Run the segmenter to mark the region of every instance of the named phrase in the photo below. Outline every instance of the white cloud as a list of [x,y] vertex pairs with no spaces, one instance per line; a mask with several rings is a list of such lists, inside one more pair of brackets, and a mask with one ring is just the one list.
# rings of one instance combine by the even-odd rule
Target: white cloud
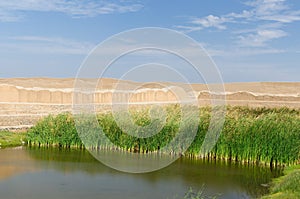
[[240,13],[233,13],[233,12],[226,15],[228,17],[240,19],[238,18],[244,18],[249,19],[253,17],[254,15],[254,13],[252,11],[244,10]]
[[192,24],[197,25],[203,28],[208,28],[212,27],[223,30],[224,29],[226,29],[226,26],[224,24],[231,21],[229,18],[215,16],[213,15],[208,15],[208,16],[201,18],[195,18],[189,22]]
[[293,10],[288,4],[287,6],[286,0],[256,0],[251,2],[247,2],[246,4],[254,8],[250,11],[253,13],[253,17],[257,18],[258,20],[273,21],[284,23],[291,23],[295,21],[299,21],[300,19],[300,11],[298,10]]
[[0,7],[0,23],[1,21],[4,22],[2,21],[7,22],[12,22],[22,20],[20,19],[24,17],[20,14],[21,15],[16,15],[6,10],[2,10]]
[[17,21],[23,18],[26,11],[51,12],[58,12],[63,13],[75,18],[78,17],[92,17],[103,14],[117,13],[134,12],[140,10],[143,6],[138,3],[127,3],[123,1],[93,1],[89,0],[85,1],[79,0],[75,0],[71,1],[67,0],[10,0],[8,1],[0,1],[0,21]]
[[67,54],[82,55],[86,55],[95,45],[92,44],[88,42],[80,42],[62,38],[47,37],[31,36],[21,36],[17,37],[12,37],[5,41],[8,43],[2,42],[1,41],[0,48],[2,49],[6,49],[4,50],[14,52],[18,51],[30,53],[36,53]]
[[[214,28],[221,30],[230,29],[232,34],[234,34],[234,43],[241,47],[265,47],[273,40],[288,36],[288,33],[282,29],[284,29],[285,24],[292,23],[300,20],[300,10],[295,10],[288,4],[286,0],[254,0],[243,3],[250,8],[237,13],[233,12],[220,16],[209,15],[205,17],[190,19],[188,22],[189,26],[177,26],[177,28],[182,29],[187,32],[202,30],[206,28]],[[244,29],[239,27],[243,27],[246,23],[251,29]]]
[[284,23],[291,23],[295,21],[300,21],[300,11],[294,11],[296,12],[292,12],[287,14],[280,14],[269,16],[262,16],[261,19],[270,21],[274,21]]
[[277,30],[275,29],[273,30],[257,30],[256,32],[245,35],[241,35],[239,36],[238,45],[242,46],[259,47],[266,46],[266,43],[274,39],[276,39],[287,36],[287,33],[281,30]]
[[197,26],[187,26],[181,25],[177,25],[173,27],[181,30],[181,32],[187,33],[195,31],[202,30],[203,28],[199,26],[195,27]]
[[230,57],[249,56],[267,54],[277,54],[286,52],[286,50],[281,49],[267,48],[263,48],[257,47],[251,46],[253,47],[245,47],[229,48],[225,49],[225,50],[221,48],[217,48],[207,47],[206,49],[209,55],[213,57]]
[[289,9],[289,5],[288,7],[285,3],[287,1],[283,0],[253,0],[255,1],[251,1],[244,3],[247,5],[254,7],[254,9],[250,12],[254,12],[256,16],[268,16],[273,15],[278,13]]

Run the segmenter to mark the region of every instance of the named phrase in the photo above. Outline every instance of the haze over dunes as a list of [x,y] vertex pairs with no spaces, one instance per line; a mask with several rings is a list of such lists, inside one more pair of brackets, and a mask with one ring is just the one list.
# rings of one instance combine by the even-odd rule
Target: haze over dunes
[[[68,111],[72,111],[73,93],[75,80],[70,78],[66,79],[40,78],[17,78],[15,79],[0,79],[0,128],[25,128],[31,126],[40,118],[49,114],[56,114]],[[281,107],[300,108],[300,83],[290,83],[254,82],[252,83],[231,83],[225,84],[225,92],[219,93],[213,93],[219,95],[226,95],[226,103],[233,106],[270,107]],[[140,83],[129,81],[119,81],[115,79],[101,79],[98,84],[94,97],[97,111],[108,110],[112,102],[112,98],[117,99],[122,99],[129,96],[129,103],[136,104],[144,104],[159,103],[163,104],[176,103],[177,99],[173,92],[171,87],[175,85],[181,86],[180,84],[164,83]],[[211,92],[208,91],[207,85],[203,84],[191,84],[193,93],[198,100],[199,106],[209,105]]]

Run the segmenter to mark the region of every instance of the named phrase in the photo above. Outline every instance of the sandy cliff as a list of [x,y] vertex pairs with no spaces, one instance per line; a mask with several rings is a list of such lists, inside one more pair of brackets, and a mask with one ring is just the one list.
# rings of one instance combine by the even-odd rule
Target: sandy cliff
[[[15,79],[0,79],[0,128],[25,128],[31,126],[40,118],[49,114],[56,114],[67,111],[72,111],[72,107],[74,86],[74,79],[29,78],[19,78]],[[219,93],[219,95],[226,95],[226,103],[233,106],[237,105],[257,107],[265,106],[268,107],[281,107],[300,108],[300,83],[278,83],[266,82],[262,83],[233,83],[225,84],[225,93]],[[98,111],[108,109],[113,97],[118,100],[123,99],[130,95],[130,103],[136,104],[147,103],[176,103],[176,97],[170,88],[170,84],[166,83],[148,83],[144,84],[130,81],[120,81],[113,79],[101,79],[98,83],[94,97]],[[200,106],[210,104],[210,94],[205,84],[192,84],[193,93],[198,100]],[[121,87],[126,89],[118,92]]]

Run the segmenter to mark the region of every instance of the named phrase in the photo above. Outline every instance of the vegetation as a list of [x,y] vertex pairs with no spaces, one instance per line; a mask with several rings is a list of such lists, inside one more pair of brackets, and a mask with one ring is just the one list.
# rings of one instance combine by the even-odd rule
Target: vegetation
[[[209,155],[218,158],[223,158],[231,160],[251,162],[261,162],[270,163],[271,166],[281,164],[296,164],[300,158],[300,112],[295,110],[290,110],[286,108],[275,109],[259,108],[252,109],[245,107],[229,107],[227,113],[223,130],[215,147]],[[200,116],[201,120],[199,127],[197,136],[189,151],[193,154],[200,150],[200,144],[203,139],[204,133],[207,129],[209,121],[209,112],[205,112]]]
[[[202,186],[202,188],[198,191],[197,192],[193,190],[194,189],[190,187],[188,191],[189,192],[186,192],[182,199],[215,199],[220,198],[217,196],[222,194],[220,194],[213,196],[209,196],[205,194],[204,190],[204,186]],[[176,196],[174,197],[173,198],[173,199],[177,199],[180,197]]]
[[[300,111],[283,108],[277,109],[238,107],[228,107],[224,127],[216,145],[210,153],[206,154],[200,154],[201,146],[208,129],[211,115],[211,108],[200,108],[200,110],[198,130],[195,139],[184,155],[197,156],[208,158],[224,159],[252,163],[262,162],[270,164],[271,166],[283,164],[297,164],[300,159]],[[106,136],[99,135],[99,127],[95,127],[87,120],[83,126],[87,127],[85,132],[89,135],[85,147],[99,149],[103,148],[110,149],[115,149],[115,144],[118,149],[136,152],[145,153],[158,151],[172,140],[183,127],[187,132],[191,127],[187,124],[180,127],[181,115],[180,107],[178,105],[165,107],[166,113],[166,122],[159,133],[149,137],[139,138],[132,136],[143,132],[142,128],[136,128],[132,134],[124,133],[117,124],[112,114],[98,114],[98,121]],[[74,120],[71,114],[66,113],[56,116],[49,116],[40,121],[32,128],[28,131],[27,138],[29,145],[49,146],[54,145],[61,147],[81,147],[82,143],[78,135],[74,124]],[[130,111],[133,119],[136,125],[143,126],[150,124],[149,109]],[[181,145],[180,139],[172,146],[174,151],[180,151]],[[151,121],[159,126],[160,122]],[[114,145],[110,145],[109,139]]]
[[207,196],[204,194],[204,190],[203,188],[197,192],[194,192],[194,191],[191,187],[188,192],[185,195],[183,199],[216,199],[219,197],[215,196]]
[[285,170],[285,175],[281,177],[274,180],[273,185],[271,189],[271,193],[267,196],[261,197],[264,199],[291,199],[291,198],[295,199],[299,199],[300,197],[300,165],[296,165],[298,166],[292,166],[286,169]]
[[1,131],[0,132],[0,148],[12,147],[19,146],[25,144],[26,133],[17,132]]
[[82,146],[82,144],[75,127],[74,119],[70,113],[64,113],[57,116],[50,115],[46,117],[40,121],[32,128],[28,130],[27,135],[27,140],[29,145],[48,146],[56,146],[70,148],[71,146],[80,147]]

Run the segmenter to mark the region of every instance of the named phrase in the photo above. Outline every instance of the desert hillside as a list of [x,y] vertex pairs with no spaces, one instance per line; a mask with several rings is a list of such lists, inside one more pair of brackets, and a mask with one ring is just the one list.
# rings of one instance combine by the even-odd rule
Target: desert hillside
[[[72,107],[74,86],[75,79],[33,78],[18,78],[14,79],[0,79],[0,129],[26,128],[31,126],[40,118],[49,114],[56,114],[67,111],[72,111]],[[281,107],[300,108],[300,83],[281,82],[254,82],[252,83],[231,83],[225,84],[225,92],[217,94],[226,96],[226,103],[233,106],[270,107]],[[177,99],[171,88],[172,83],[140,83],[128,81],[120,81],[113,79],[101,79],[98,83],[94,97],[97,107],[97,111],[108,110],[112,102],[112,98],[123,98],[130,93],[129,102],[133,104],[144,104],[159,103],[163,104],[176,103]],[[192,84],[193,94],[198,100],[199,106],[210,105],[210,94],[206,84]],[[120,88],[123,92],[118,92]]]

